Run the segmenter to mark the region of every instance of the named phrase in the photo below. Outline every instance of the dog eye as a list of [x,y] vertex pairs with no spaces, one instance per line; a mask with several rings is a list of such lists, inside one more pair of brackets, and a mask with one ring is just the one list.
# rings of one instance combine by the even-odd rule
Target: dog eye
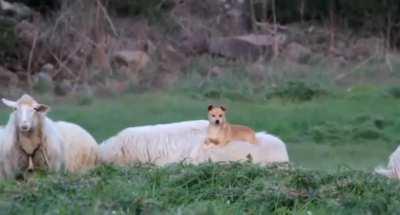
[[215,115],[212,115],[212,117],[215,117]]
[[219,117],[222,117],[222,114],[220,114]]

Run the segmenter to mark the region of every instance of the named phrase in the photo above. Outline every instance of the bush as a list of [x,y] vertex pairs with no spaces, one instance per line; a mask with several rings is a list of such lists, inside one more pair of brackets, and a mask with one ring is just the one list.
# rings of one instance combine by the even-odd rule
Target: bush
[[[184,72],[185,75],[181,77],[176,89],[185,92],[192,92],[206,98],[217,99],[225,98],[231,100],[238,100],[245,101],[256,100],[263,96],[265,89],[264,85],[260,88],[255,83],[255,82],[246,70],[244,66],[237,62],[229,62],[224,59],[204,58],[198,58],[189,66],[190,70]],[[222,72],[218,74],[214,74],[210,73],[210,69],[214,66],[219,67]]]
[[400,87],[396,86],[392,86],[385,90],[386,93],[390,96],[397,99],[400,98]]
[[114,0],[106,2],[108,6],[113,12],[123,16],[142,16],[147,18],[151,21],[157,21],[168,11],[174,6],[174,1],[170,0]]
[[314,126],[309,130],[309,134],[315,142],[320,143],[341,144],[352,143],[356,143],[368,141],[378,140],[378,139],[386,141],[391,140],[385,129],[390,126],[395,124],[394,123],[383,118],[379,117],[374,117],[366,115],[361,115],[353,118],[347,123],[330,122],[326,122],[316,126]]
[[352,170],[340,171],[333,173],[296,169],[292,167],[278,166],[262,167],[248,163],[228,163],[222,164],[206,163],[197,166],[177,164],[164,167],[156,167],[148,165],[138,165],[127,168],[110,167],[106,166],[99,167],[89,173],[77,175],[43,175],[32,178],[27,182],[18,183],[6,181],[0,182],[0,198],[2,211],[6,214],[45,214],[49,213],[64,214],[97,214],[253,214],[399,214],[399,198],[400,186],[398,182],[368,173]]
[[308,84],[304,82],[296,81],[290,81],[283,85],[283,86],[272,89],[272,91],[268,92],[266,96],[268,100],[268,98],[279,97],[279,98],[288,99],[294,101],[307,101],[311,100],[316,97],[327,94],[327,92],[321,88],[318,84]]
[[17,43],[17,37],[16,37],[14,29],[15,25],[14,23],[6,20],[3,20],[0,16],[0,64],[3,65],[6,63],[10,63],[10,59],[15,59],[18,54],[16,51]]
[[43,14],[49,14],[54,13],[55,10],[59,10],[61,7],[62,0],[15,0],[9,2],[17,2],[22,3],[26,5],[35,10],[39,11]]
[[94,97],[93,89],[90,87],[86,85],[82,85],[81,87],[80,85],[76,93],[76,95],[77,105],[84,106],[89,105],[93,103]]
[[36,75],[37,82],[36,80],[33,85],[33,90],[38,93],[41,94],[49,93],[53,92],[54,88],[54,84],[50,76],[45,75],[41,73],[40,73]]

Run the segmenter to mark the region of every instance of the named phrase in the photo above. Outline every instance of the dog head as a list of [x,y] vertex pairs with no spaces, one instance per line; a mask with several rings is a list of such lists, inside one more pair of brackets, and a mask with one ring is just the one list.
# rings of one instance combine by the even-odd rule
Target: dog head
[[227,109],[225,107],[221,106],[217,106],[209,105],[208,108],[208,117],[210,124],[220,126],[218,125],[222,125],[226,120],[225,116],[226,112]]

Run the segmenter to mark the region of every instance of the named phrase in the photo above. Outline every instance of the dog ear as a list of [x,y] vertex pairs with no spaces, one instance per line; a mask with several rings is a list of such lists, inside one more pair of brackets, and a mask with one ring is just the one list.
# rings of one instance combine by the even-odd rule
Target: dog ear
[[208,107],[208,111],[211,111],[213,109],[213,105],[209,105]]
[[225,106],[220,106],[220,107],[225,113],[227,110],[227,108],[223,107]]

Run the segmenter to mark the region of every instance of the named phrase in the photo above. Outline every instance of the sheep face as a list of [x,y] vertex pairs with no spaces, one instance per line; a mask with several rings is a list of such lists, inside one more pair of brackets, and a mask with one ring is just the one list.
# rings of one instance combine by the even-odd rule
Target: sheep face
[[16,125],[19,131],[23,133],[30,133],[38,127],[41,119],[47,112],[49,108],[45,105],[37,103],[33,98],[27,95],[23,95],[19,100],[15,101],[11,101],[6,99],[2,99],[2,102],[6,105],[14,109],[15,111],[15,119]]

